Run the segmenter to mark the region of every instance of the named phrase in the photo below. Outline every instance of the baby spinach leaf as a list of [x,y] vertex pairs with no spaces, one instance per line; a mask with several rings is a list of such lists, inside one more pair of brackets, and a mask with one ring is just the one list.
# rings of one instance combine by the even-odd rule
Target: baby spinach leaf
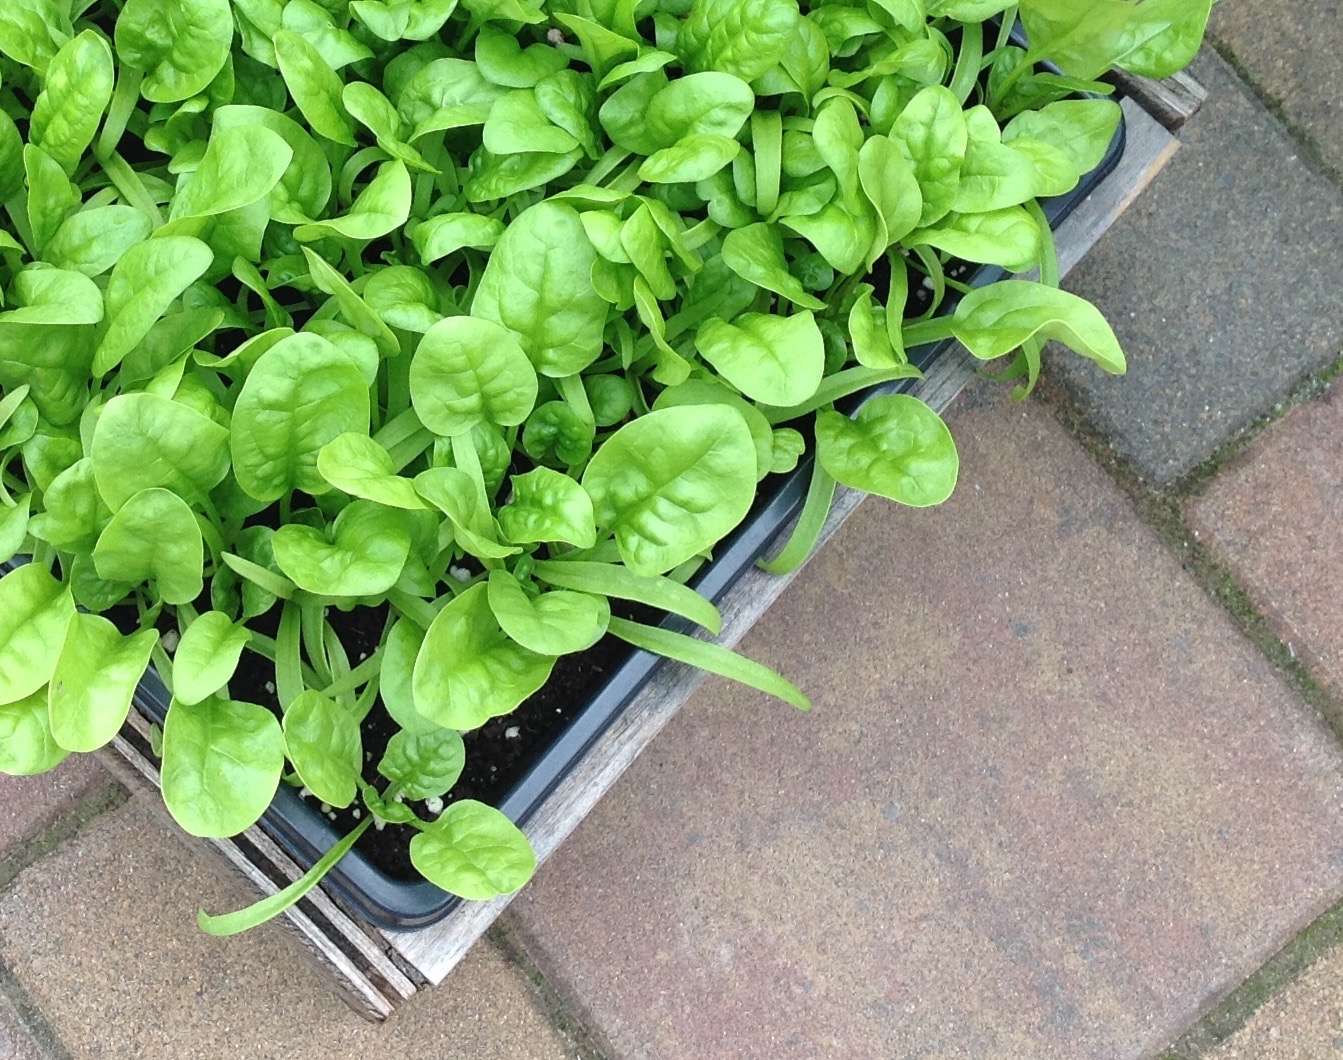
[[500,559],[518,553],[518,548],[499,544],[493,518],[485,505],[479,485],[471,475],[457,467],[435,467],[416,475],[415,486],[420,496],[447,515],[453,526],[457,542],[471,554],[482,559]]
[[891,128],[890,138],[902,151],[912,164],[923,197],[923,208],[919,222],[924,227],[938,220],[951,210],[957,196],[968,142],[966,123],[959,101],[949,90],[940,86],[930,86],[919,91],[908,103]]
[[586,491],[574,479],[550,468],[538,467],[524,474],[512,476],[512,497],[498,512],[498,522],[504,536],[508,541],[519,544],[547,542],[564,542],[580,548],[590,548],[596,540],[595,521],[591,499]]
[[233,622],[228,615],[218,611],[209,611],[195,618],[181,635],[179,643],[173,655],[173,695],[182,703],[195,704],[223,690],[233,676],[243,651],[253,634],[243,625]]
[[365,435],[351,432],[339,436],[326,444],[318,453],[317,472],[331,485],[351,495],[393,508],[411,510],[424,509],[425,505],[416,492],[412,481],[396,474],[391,456],[384,447]]
[[825,308],[824,302],[807,293],[797,279],[789,272],[781,241],[776,231],[768,224],[758,223],[735,229],[727,234],[723,241],[722,258],[729,268],[744,280],[781,295],[802,308],[816,310]]
[[58,268],[73,270],[90,277],[96,277],[115,265],[125,252],[148,237],[152,228],[149,219],[140,211],[126,205],[106,205],[82,210],[70,216],[60,225],[44,247],[43,257]]
[[369,420],[369,391],[360,370],[345,353],[319,335],[300,333],[282,339],[261,355],[248,375],[236,402],[230,430],[230,444],[235,474],[242,490],[259,501],[274,501],[295,488],[316,494],[330,488],[316,466],[321,447],[346,432],[367,433]]
[[278,66],[295,104],[314,131],[337,143],[351,146],[355,144],[351,123],[342,103],[343,86],[340,78],[312,44],[299,35],[282,29],[272,37]]
[[1065,154],[1081,173],[1089,172],[1100,163],[1107,151],[1122,119],[1122,110],[1115,101],[1103,99],[1065,100],[1051,103],[1037,111],[1028,111],[1013,118],[1003,130],[1003,141],[1008,146],[1014,146],[1017,139],[1023,137],[1043,142]]
[[51,732],[57,744],[69,751],[91,752],[109,743],[126,720],[135,691],[149,664],[151,651],[158,640],[157,630],[149,629],[124,637],[113,623],[95,614],[77,614],[70,623],[50,683],[48,696]]
[[544,655],[558,655],[583,651],[593,646],[605,633],[610,617],[610,608],[606,597],[558,589],[530,596],[511,573],[501,570],[491,571],[487,584],[489,606],[504,632],[523,647]]
[[1196,56],[1206,30],[1213,0],[1147,0],[1133,12],[1114,61],[1115,65],[1140,76],[1158,80],[1171,77],[1189,64]]
[[117,366],[146,335],[175,299],[203,275],[213,260],[213,253],[208,245],[193,237],[177,235],[152,239],[131,246],[113,266],[105,296],[105,315],[93,361],[92,373],[100,378]]
[[291,151],[291,160],[270,195],[271,214],[276,220],[290,224],[301,224],[319,215],[326,208],[332,192],[330,164],[317,142],[299,123],[277,111],[258,106],[233,104],[217,108],[213,114],[213,129],[217,132],[244,125],[258,125],[280,136]]
[[99,123],[111,98],[115,76],[111,51],[104,39],[91,30],[84,30],[63,46],[53,58],[46,71],[42,90],[34,104],[29,133],[30,142],[43,150],[60,165],[67,175],[73,175],[81,158],[92,142]]
[[455,729],[436,728],[426,732],[401,731],[393,735],[377,768],[380,775],[386,777],[404,798],[415,801],[444,796],[456,783],[465,765],[465,749],[461,735]]
[[943,421],[926,404],[907,394],[876,396],[865,403],[853,420],[836,412],[821,412],[816,420],[817,458],[828,473],[840,483],[915,507],[938,505],[952,494],[960,468],[954,442]]
[[198,165],[182,182],[172,204],[168,220],[219,215],[248,206],[270,195],[294,158],[291,148],[279,134],[260,124],[223,125],[214,132]]
[[440,214],[418,224],[410,231],[410,236],[423,264],[428,265],[464,247],[485,250],[493,248],[504,231],[504,224],[496,219],[470,213]]
[[654,410],[618,430],[594,453],[581,482],[592,498],[597,525],[614,533],[622,560],[635,574],[662,574],[709,547],[739,523],[749,509],[756,479],[755,446],[745,421],[737,411],[724,405],[697,405]]
[[581,371],[600,355],[607,307],[592,285],[591,270],[596,257],[576,210],[562,204],[543,202],[524,211],[499,238],[478,287],[470,310],[474,316],[499,323],[515,333],[538,373],[558,378]]
[[537,152],[563,154],[577,147],[579,142],[573,135],[551,122],[541,107],[533,90],[523,89],[512,91],[498,99],[491,108],[483,129],[483,142],[486,149],[497,155]]
[[223,480],[229,469],[228,430],[186,404],[145,393],[131,393],[113,397],[104,408],[93,431],[90,458],[97,487],[108,508],[114,511],[142,489],[161,485],[188,500],[198,502]]
[[279,783],[284,763],[284,739],[279,722],[269,710],[255,704],[213,697],[193,705],[173,701],[164,724],[161,781],[164,802],[176,822],[192,836],[220,838],[236,835],[255,823],[271,802]]
[[303,783],[316,798],[335,807],[347,807],[353,802],[357,793],[363,765],[363,753],[359,722],[348,710],[319,692],[310,689],[302,692],[291,702],[285,713],[282,726],[286,754]]
[[97,324],[102,318],[104,311],[102,295],[97,286],[82,273],[35,264],[14,276],[12,294],[16,308],[0,313],[0,322],[7,324],[69,325]]
[[14,703],[37,692],[46,685],[55,668],[67,628],[75,613],[70,590],[60,582],[41,564],[27,562],[0,578],[0,703]]
[[26,494],[10,505],[0,505],[0,563],[8,563],[22,548],[30,530],[31,494]]
[[115,42],[118,55],[124,64],[146,74],[140,90],[146,99],[158,103],[177,102],[202,93],[227,62],[233,34],[233,22],[228,0],[127,0],[116,22]]
[[800,12],[794,0],[696,0],[677,34],[676,49],[694,71],[721,71],[749,81],[763,74],[782,59],[791,40],[798,31]]
[[22,699],[0,706],[0,772],[13,776],[37,775],[51,770],[68,756],[69,752],[56,743],[51,733],[45,690],[40,690]]
[[547,76],[557,72],[568,65],[568,59],[562,51],[543,44],[532,44],[523,49],[514,35],[492,26],[483,26],[476,39],[475,60],[481,74],[488,82],[507,88],[531,88]]
[[93,552],[96,573],[106,581],[134,584],[153,582],[161,599],[170,604],[186,604],[196,599],[202,591],[203,544],[200,527],[187,504],[174,493],[162,488],[148,488],[137,493],[124,502],[102,531]]
[[1128,28],[1139,6],[1122,0],[1098,0],[1083,4],[1073,0],[1024,0],[1020,5],[1020,15],[1030,42],[1030,56],[1035,59],[1048,58],[1073,77],[1092,80],[1106,71],[1123,52]]
[[648,104],[644,120],[647,134],[658,148],[670,147],[688,135],[697,134],[736,138],[754,109],[755,97],[745,80],[728,73],[704,72],[690,74],[668,83],[656,93]]
[[1022,280],[1007,280],[973,291],[958,304],[952,323],[953,333],[977,358],[988,360],[1004,355],[1032,338],[1052,339],[1061,342],[1113,374],[1121,374],[1127,369],[1124,355],[1110,326],[1095,307],[1080,297],[1053,287]]
[[428,630],[415,665],[413,680],[414,703],[417,713],[443,726],[461,731],[475,729],[493,717],[511,712],[548,679],[555,658],[531,651],[512,640],[502,630],[489,607],[486,585],[480,582],[455,597],[438,615]]
[[411,538],[405,524],[396,511],[367,500],[355,500],[341,511],[328,532],[298,523],[282,526],[275,532],[272,542],[275,560],[281,571],[299,588],[324,596],[341,597],[377,596],[394,586],[409,555]]
[[505,816],[496,809],[474,800],[461,800],[448,807],[437,821],[412,838],[410,847],[412,863],[425,878],[452,894],[471,900],[485,900],[518,891],[535,872],[536,858],[524,834]]
[[389,629],[382,648],[382,662],[379,672],[379,695],[388,714],[402,729],[412,733],[420,733],[440,731],[436,724],[420,716],[415,709],[412,688],[412,680],[415,661],[423,642],[425,630],[409,619],[400,617]]
[[709,321],[699,329],[695,341],[699,353],[725,378],[750,398],[768,404],[782,406],[797,404],[811,396],[820,384],[824,368],[824,343],[813,315],[805,310],[788,317],[754,313],[744,314],[731,323],[720,320]]
[[642,179],[654,184],[665,184],[705,180],[727,165],[741,152],[741,146],[734,138],[715,134],[691,133],[684,136],[673,145],[657,151],[642,163],[638,172]]
[[923,210],[922,192],[910,158],[890,138],[876,135],[867,139],[859,150],[858,171],[861,189],[876,212],[876,233],[866,261],[869,268],[890,245],[900,241],[919,224]]
[[400,228],[408,218],[411,204],[412,190],[411,178],[404,162],[394,159],[381,165],[376,176],[357,196],[348,213],[342,216],[299,226],[293,231],[296,239],[308,241],[335,235],[356,240],[374,240]]
[[1019,205],[987,212],[948,214],[933,226],[912,232],[904,241],[910,246],[925,245],[934,247],[954,257],[969,261],[999,265],[1013,272],[1025,271],[1038,261],[1041,243],[1041,231],[1031,215]]
[[33,68],[40,74],[44,72],[62,44],[68,40],[72,32],[69,6],[58,0],[13,0],[0,9],[0,52],[19,63]]
[[[490,319],[457,316],[441,320],[426,332],[411,361],[409,380],[411,399],[416,413],[427,428],[443,436],[460,435],[483,423],[509,427],[522,423],[533,410],[538,392],[537,375],[513,331]],[[539,324],[547,327],[548,321],[538,320]]]

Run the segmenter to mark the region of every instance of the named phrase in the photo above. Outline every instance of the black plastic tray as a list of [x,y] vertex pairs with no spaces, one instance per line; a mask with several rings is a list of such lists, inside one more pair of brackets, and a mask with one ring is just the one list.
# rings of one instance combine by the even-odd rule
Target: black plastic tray
[[[501,802],[499,809],[523,826],[541,804],[645,686],[663,661],[662,657],[636,649]],[[405,882],[384,874],[357,851],[351,851],[326,878],[325,885],[371,922],[394,929],[427,925],[447,915],[461,901],[427,881]],[[792,473],[781,477],[759,497],[751,514],[715,551],[715,557],[692,582],[697,591],[716,602],[748,571],[800,509],[810,481],[812,459],[806,456]],[[283,784],[259,825],[300,865],[310,866],[341,837],[330,821]],[[1053,229],[1112,171],[1124,152],[1125,131],[1122,122],[1104,160],[1070,194],[1040,202]],[[162,683],[152,671],[142,683],[135,702],[144,713],[162,724],[168,708],[168,695]],[[910,350],[910,361],[925,372],[956,344],[951,340]],[[969,282],[977,288],[996,281],[1006,275],[1002,268],[986,266],[976,270]],[[871,396],[910,389],[912,379],[875,387],[853,402],[854,409]],[[689,623],[671,615],[662,625],[683,630]],[[955,305],[950,297],[943,312]]]

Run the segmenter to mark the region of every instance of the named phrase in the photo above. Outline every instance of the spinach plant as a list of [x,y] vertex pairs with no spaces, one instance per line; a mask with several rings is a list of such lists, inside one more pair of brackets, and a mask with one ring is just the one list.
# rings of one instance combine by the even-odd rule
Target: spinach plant
[[[1103,156],[1121,116],[1100,76],[1112,66],[1159,78],[1186,64],[1201,41],[1209,0],[654,0],[11,0],[0,7],[0,558],[28,557],[0,579],[0,769],[30,775],[108,743],[125,719],[141,677],[152,664],[174,695],[161,736],[163,798],[174,819],[193,836],[232,836],[257,821],[284,780],[333,807],[362,806],[361,822],[295,885],[249,909],[200,921],[218,935],[245,929],[299,900],[370,826],[409,826],[411,861],[426,878],[469,900],[516,891],[536,864],[524,835],[493,807],[450,796],[464,766],[463,734],[514,710],[548,681],[557,659],[610,637],[730,677],[805,709],[809,701],[789,680],[708,640],[613,615],[613,601],[646,605],[718,634],[720,614],[686,582],[748,511],[764,477],[791,470],[814,438],[816,465],[799,528],[768,569],[792,569],[811,551],[838,484],[924,507],[946,499],[957,479],[956,447],[936,413],[910,395],[875,396],[850,419],[834,403],[881,384],[915,377],[908,350],[953,336],[986,361],[1009,355],[1029,390],[1049,338],[1119,373],[1124,355],[1096,309],[1062,290],[1039,198],[1068,192]],[[331,616],[354,609],[378,623],[376,651],[351,658]],[[277,709],[230,695],[241,667],[272,672]],[[373,772],[365,770],[365,721],[376,710],[398,726]],[[968,289],[957,261],[1040,275]]]

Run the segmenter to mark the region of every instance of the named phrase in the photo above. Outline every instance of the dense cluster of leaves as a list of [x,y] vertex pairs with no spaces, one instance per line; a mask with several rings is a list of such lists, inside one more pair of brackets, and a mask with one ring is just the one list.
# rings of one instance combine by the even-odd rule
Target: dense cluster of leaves
[[[426,821],[410,805],[449,794],[463,767],[462,733],[513,710],[546,681],[558,656],[587,649],[606,634],[732,677],[805,708],[803,693],[772,671],[700,639],[611,616],[611,598],[653,605],[717,633],[718,612],[684,582],[748,511],[760,479],[795,467],[813,421],[817,465],[802,526],[772,568],[801,562],[838,482],[922,507],[943,501],[957,479],[956,449],[938,416],[909,395],[876,396],[850,420],[833,403],[877,384],[915,376],[906,349],[953,335],[985,360],[1018,351],[1016,371],[1034,379],[1043,342],[1057,338],[1114,372],[1125,362],[1097,310],[1057,288],[1050,233],[1035,199],[1067,192],[1101,159],[1121,117],[1097,76],[1113,66],[1160,77],[1187,63],[1202,36],[1210,0],[1021,0],[1028,48],[1010,43],[1018,8],[1001,0],[581,0],[6,0],[0,7],[0,502],[0,558],[31,556],[0,580],[0,769],[27,775],[107,743],[123,723],[138,681],[152,663],[174,695],[162,734],[162,792],[172,815],[192,835],[231,836],[258,820],[284,776],[335,808],[362,800],[366,818],[296,886],[248,911],[202,921],[213,932],[237,931],[296,901],[376,820],[412,825],[411,859],[425,876],[464,898],[486,898],[521,887],[535,866],[526,838],[494,808],[463,799]],[[330,624],[331,609],[380,608],[387,617],[377,651],[352,660]],[[272,665],[280,713],[229,696],[237,667]],[[950,259],[1041,273],[969,291],[946,272]],[[384,709],[400,727],[368,783],[360,724]],[[916,313],[909,278],[932,295]]]

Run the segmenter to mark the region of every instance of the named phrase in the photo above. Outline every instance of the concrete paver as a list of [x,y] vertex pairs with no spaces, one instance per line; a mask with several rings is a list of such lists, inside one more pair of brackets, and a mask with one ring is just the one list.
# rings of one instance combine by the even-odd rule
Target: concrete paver
[[1343,72],[1337,59],[1343,48],[1343,5],[1336,0],[1318,0],[1305,4],[1282,4],[1267,0],[1223,0],[1215,6],[1210,24],[1210,35],[1222,48],[1230,51],[1261,92],[1280,106],[1284,116],[1318,145],[1323,161],[1337,171],[1343,171]]
[[91,755],[76,755],[68,759],[51,772],[31,777],[14,777],[0,774],[0,859],[8,857],[30,837],[72,812],[81,801],[103,785],[112,783],[111,778]]
[[9,998],[0,997],[0,1060],[45,1060],[44,1054],[28,1033]]
[[1200,540],[1214,548],[1228,563],[1257,605],[1271,618],[1284,640],[1336,694],[1343,695],[1343,385],[1334,384],[1323,398],[1299,407],[1248,446],[1188,508],[1189,519]]
[[817,700],[810,716],[717,680],[695,697],[514,904],[515,921],[543,968],[590,1016],[620,1056],[760,1058],[1120,1058],[1150,1055],[1343,891],[1343,760],[1333,740],[1133,514],[1124,498],[1039,403],[1016,406],[976,388],[951,415],[964,458],[960,489],[943,509],[918,513],[870,500],[747,639],[746,650],[799,680]]
[[333,987],[274,923],[232,939],[213,939],[199,931],[193,918],[198,905],[225,911],[248,899],[248,891],[222,867],[186,848],[138,798],[89,825],[55,853],[23,872],[0,900],[0,953],[72,1054],[79,1057],[134,1057],[138,1060],[269,1060],[365,1060],[369,1057],[482,1060],[560,1060],[571,1055],[539,1009],[523,976],[486,945],[478,946],[442,987],[416,996],[381,1026],[365,1022],[340,1000]]
[[1249,1019],[1244,1026],[1221,1045],[1206,1055],[1206,1060],[1327,1060],[1343,1056],[1343,950],[1337,949],[1318,961],[1300,978],[1272,998]]
[[1188,471],[1287,394],[1303,375],[1333,361],[1343,350],[1343,253],[1343,193],[1300,156],[1300,150],[1222,60],[1205,52],[1192,69],[1211,91],[1206,105],[1181,131],[1182,150],[1069,277],[1069,288],[1097,303],[1107,314],[1129,356],[1128,377],[1113,379],[1073,355],[1049,357],[1049,371],[1063,382],[1114,448],[1151,482],[1163,483]]

